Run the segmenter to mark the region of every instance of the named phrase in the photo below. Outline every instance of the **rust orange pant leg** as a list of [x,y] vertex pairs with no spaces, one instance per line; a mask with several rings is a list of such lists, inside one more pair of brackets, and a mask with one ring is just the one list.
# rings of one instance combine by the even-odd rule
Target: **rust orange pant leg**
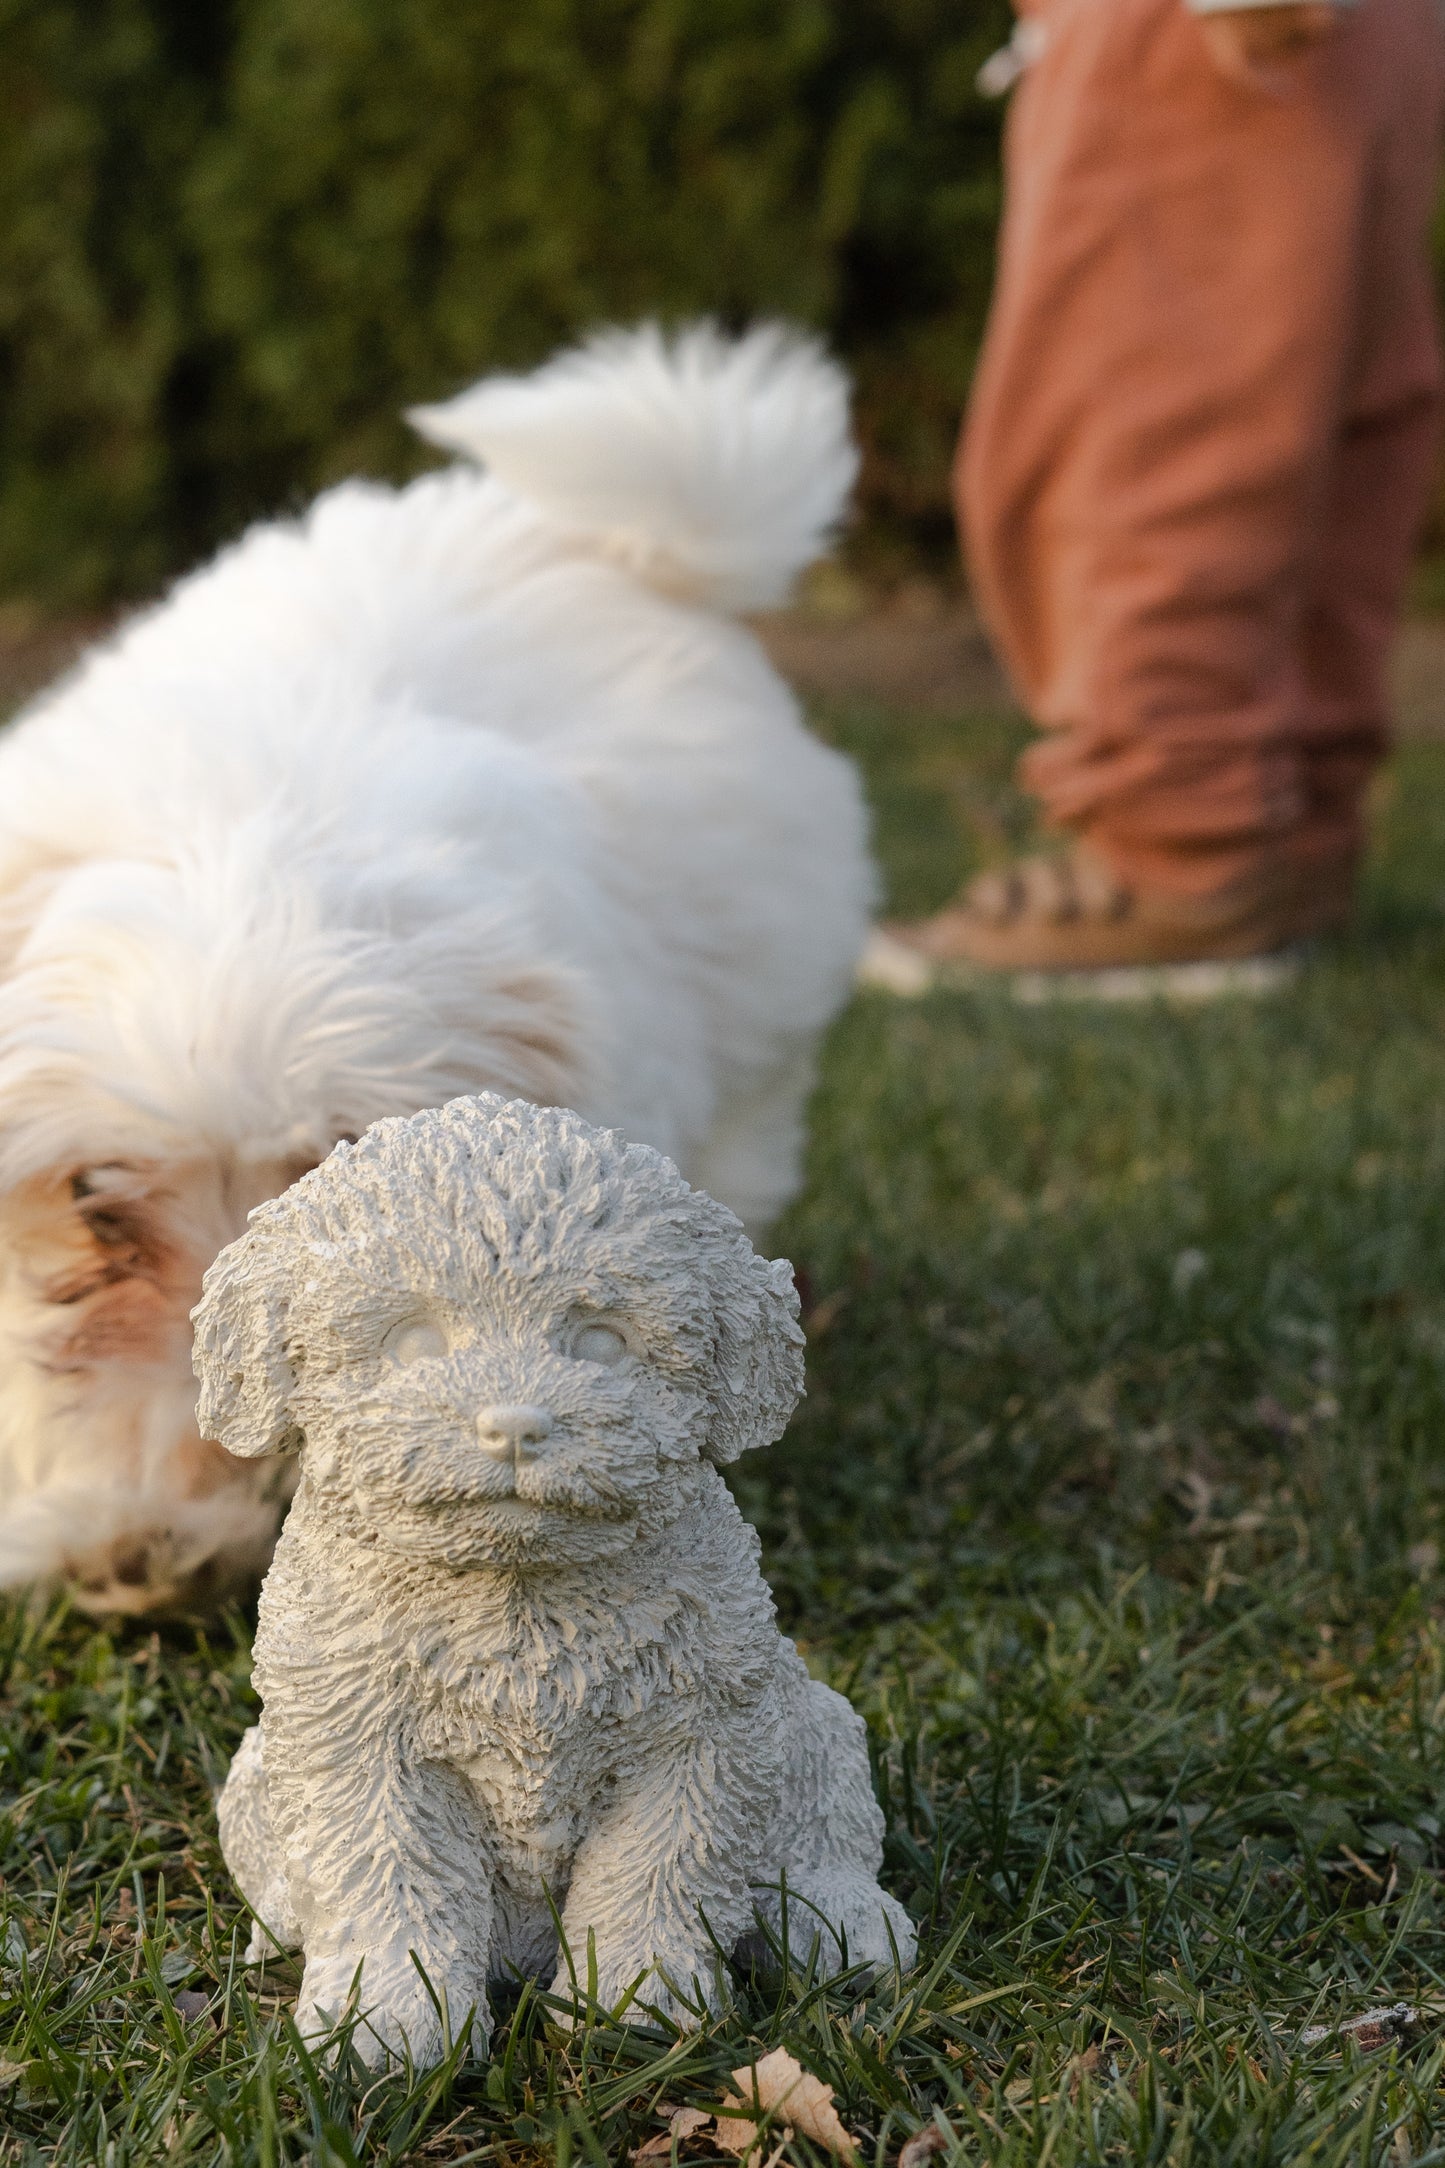
[[1007,140],[1008,197],[994,305],[961,448],[957,490],[976,596],[1026,703],[1049,735],[1026,755],[1023,774],[1053,821],[1085,835],[1127,881],[1186,896],[1224,891],[1288,855],[1346,869],[1358,847],[1361,794],[1386,741],[1384,660],[1432,470],[1441,372],[1426,248],[1445,100],[1445,37],[1436,0],[1362,0],[1331,41],[1289,65],[1287,92],[1241,85],[1217,73],[1181,0],[1049,0],[1046,48],[1016,95]]

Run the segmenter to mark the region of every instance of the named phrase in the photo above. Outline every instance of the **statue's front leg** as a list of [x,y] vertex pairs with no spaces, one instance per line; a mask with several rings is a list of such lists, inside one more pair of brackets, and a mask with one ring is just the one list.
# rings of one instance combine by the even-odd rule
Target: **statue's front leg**
[[786,1909],[787,1942],[794,1958],[803,1959],[815,1941],[824,1971],[861,1963],[882,1970],[896,1961],[907,1967],[916,1955],[916,1934],[902,1906],[879,1886],[885,1824],[872,1790],[865,1729],[862,1720],[841,1696],[809,1675],[791,1649],[782,1669],[788,1755],[778,1820],[772,1836],[769,1887],[758,1892],[758,1915],[780,1936],[784,1925],[784,1885],[792,1898]]
[[[775,1803],[778,1751],[756,1709],[750,1722],[720,1719],[703,1734],[669,1750],[621,1793],[578,1850],[563,1916],[563,1931],[579,1983],[586,1979],[589,1932],[594,1939],[599,1999],[611,2007],[645,1974],[635,2007],[655,2006],[686,2024],[691,2003],[716,2008],[724,1996],[719,1953],[728,1954],[754,1919],[752,1884]],[[570,1976],[564,1959],[555,1984],[558,1995],[570,1994]]]
[[247,1730],[240,1741],[216,1804],[221,1846],[226,1863],[255,1917],[245,1954],[246,1964],[259,1963],[278,1948],[288,1950],[301,1948],[301,1931],[294,1912],[284,1853],[278,1841],[271,1810],[262,1728],[258,1725]]
[[268,1712],[267,1753],[275,1818],[285,1843],[293,1900],[306,1956],[296,2018],[303,2032],[325,2031],[348,2008],[354,1984],[361,2018],[355,2044],[367,2060],[380,2063],[388,2050],[423,2064],[438,2060],[469,2017],[482,2045],[489,2023],[485,1992],[493,1918],[490,1847],[475,1796],[453,1769],[410,1753],[406,1742],[387,1736],[347,1741],[311,1734],[292,1719],[285,1742],[272,1739]]

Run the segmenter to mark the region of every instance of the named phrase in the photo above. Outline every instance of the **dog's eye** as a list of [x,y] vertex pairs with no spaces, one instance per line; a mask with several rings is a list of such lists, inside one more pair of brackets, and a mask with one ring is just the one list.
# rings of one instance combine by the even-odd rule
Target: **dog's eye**
[[386,1352],[400,1363],[409,1364],[443,1355],[447,1352],[447,1341],[439,1327],[429,1322],[412,1320],[392,1328],[383,1343]]
[[71,1194],[77,1202],[108,1192],[135,1186],[135,1171],[123,1162],[99,1164],[77,1170],[71,1177]]
[[625,1336],[613,1326],[601,1323],[593,1323],[581,1327],[572,1335],[571,1352],[575,1359],[611,1366],[620,1361],[629,1352]]

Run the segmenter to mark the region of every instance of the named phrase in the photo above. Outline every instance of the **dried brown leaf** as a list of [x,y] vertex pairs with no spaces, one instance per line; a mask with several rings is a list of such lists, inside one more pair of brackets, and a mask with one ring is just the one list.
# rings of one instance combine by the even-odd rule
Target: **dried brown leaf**
[[714,2120],[707,2112],[696,2108],[661,2104],[655,2111],[668,2127],[632,2150],[630,2158],[636,2162],[670,2157],[674,2143],[680,2144],[690,2137],[704,2130]]
[[1067,2076],[1068,2089],[1071,2096],[1076,2094],[1084,2079],[1097,2075],[1102,2061],[1100,2046],[1094,2042],[1081,2053],[1070,2060]]
[[948,2149],[950,2139],[936,2123],[930,2123],[912,2135],[904,2144],[899,2155],[898,2168],[923,2168],[923,2164]]
[[725,2107],[738,2113],[718,2114],[716,2136],[718,2145],[737,2155],[745,2155],[757,2139],[760,2124],[766,2116],[805,2136],[844,2160],[856,2159],[856,2144],[837,2116],[832,2088],[805,2070],[786,2049],[776,2049],[753,2065],[733,2070],[733,2081],[743,2091],[725,2098]]
[[[715,2140],[719,2147],[740,2157],[750,2150],[758,2136],[758,2125],[745,2117],[721,2113],[716,2120]],[[726,2097],[726,2105],[743,2105],[730,2095]]]

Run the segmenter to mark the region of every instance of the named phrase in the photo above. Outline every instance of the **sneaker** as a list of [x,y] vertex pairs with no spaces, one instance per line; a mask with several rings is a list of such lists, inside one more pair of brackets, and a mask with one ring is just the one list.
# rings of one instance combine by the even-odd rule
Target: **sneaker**
[[881,928],[886,951],[893,953],[901,982],[911,955],[925,973],[956,965],[989,972],[1093,972],[1268,955],[1342,926],[1350,916],[1354,863],[1287,861],[1268,877],[1201,899],[1129,888],[1103,861],[1081,846],[1067,853],[1030,857],[975,878],[957,903],[924,921]]

